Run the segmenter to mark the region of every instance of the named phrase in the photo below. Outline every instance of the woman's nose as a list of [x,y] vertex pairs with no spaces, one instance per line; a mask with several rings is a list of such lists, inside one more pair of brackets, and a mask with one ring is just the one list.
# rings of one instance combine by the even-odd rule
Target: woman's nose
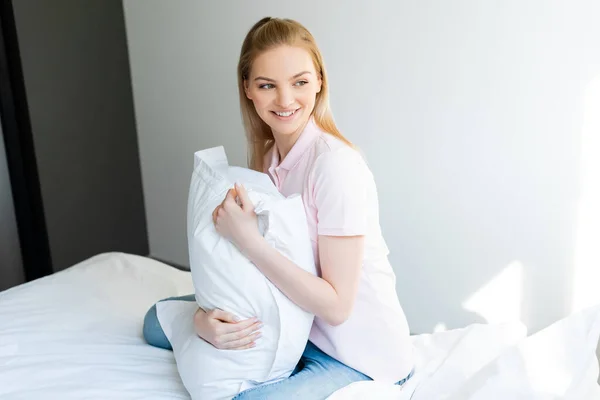
[[279,89],[277,95],[277,100],[276,98],[277,104],[278,106],[284,109],[293,104],[294,100],[294,99],[293,95],[290,90],[286,89]]

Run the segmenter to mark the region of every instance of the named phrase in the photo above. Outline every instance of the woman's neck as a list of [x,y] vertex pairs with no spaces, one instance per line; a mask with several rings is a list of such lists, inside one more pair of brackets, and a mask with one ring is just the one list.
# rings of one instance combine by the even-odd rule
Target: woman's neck
[[291,134],[281,134],[273,131],[273,135],[275,142],[276,148],[279,153],[279,164],[283,161],[287,155],[291,150],[298,139],[301,135],[305,128],[309,121],[307,121],[299,127],[298,130]]

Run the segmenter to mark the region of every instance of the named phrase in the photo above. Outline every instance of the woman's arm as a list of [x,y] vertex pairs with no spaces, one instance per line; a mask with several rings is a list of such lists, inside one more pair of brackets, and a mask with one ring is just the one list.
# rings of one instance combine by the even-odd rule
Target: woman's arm
[[[364,236],[339,237],[335,236],[319,236],[318,241],[320,265],[322,278],[305,271],[268,244],[258,231],[253,206],[244,188],[236,185],[236,190],[230,190],[222,204],[215,209],[213,216],[216,228],[219,233],[233,242],[261,271],[272,282],[289,298],[300,307],[324,320],[331,325],[339,325],[349,317],[355,300],[363,258],[364,244]],[[237,196],[242,202],[241,208],[235,201]]]
[[364,236],[341,237],[327,236],[319,236],[318,243],[322,278],[305,271],[268,244],[263,237],[259,236],[248,243],[242,251],[259,269],[274,284],[289,298],[300,307],[314,314],[331,325],[336,326],[346,321],[352,310],[357,291],[363,256]]

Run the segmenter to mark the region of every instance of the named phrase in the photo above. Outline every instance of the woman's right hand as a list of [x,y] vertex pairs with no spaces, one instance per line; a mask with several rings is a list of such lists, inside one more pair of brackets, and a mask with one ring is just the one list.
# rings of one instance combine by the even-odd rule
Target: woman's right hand
[[216,309],[206,312],[199,307],[194,316],[194,325],[197,335],[218,349],[237,350],[249,349],[255,346],[255,340],[261,336],[260,328],[262,327],[262,323],[256,318],[251,318],[240,321],[232,314],[222,310]]

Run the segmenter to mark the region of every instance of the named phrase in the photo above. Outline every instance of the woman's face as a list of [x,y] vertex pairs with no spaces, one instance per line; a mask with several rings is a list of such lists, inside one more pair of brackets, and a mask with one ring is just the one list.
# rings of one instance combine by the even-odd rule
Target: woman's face
[[321,91],[321,79],[317,74],[310,54],[304,48],[287,46],[280,46],[261,53],[253,62],[249,78],[245,82],[246,96],[252,101],[258,114],[263,121],[270,126],[275,135],[292,135],[300,131],[306,124],[314,108],[317,93]]

